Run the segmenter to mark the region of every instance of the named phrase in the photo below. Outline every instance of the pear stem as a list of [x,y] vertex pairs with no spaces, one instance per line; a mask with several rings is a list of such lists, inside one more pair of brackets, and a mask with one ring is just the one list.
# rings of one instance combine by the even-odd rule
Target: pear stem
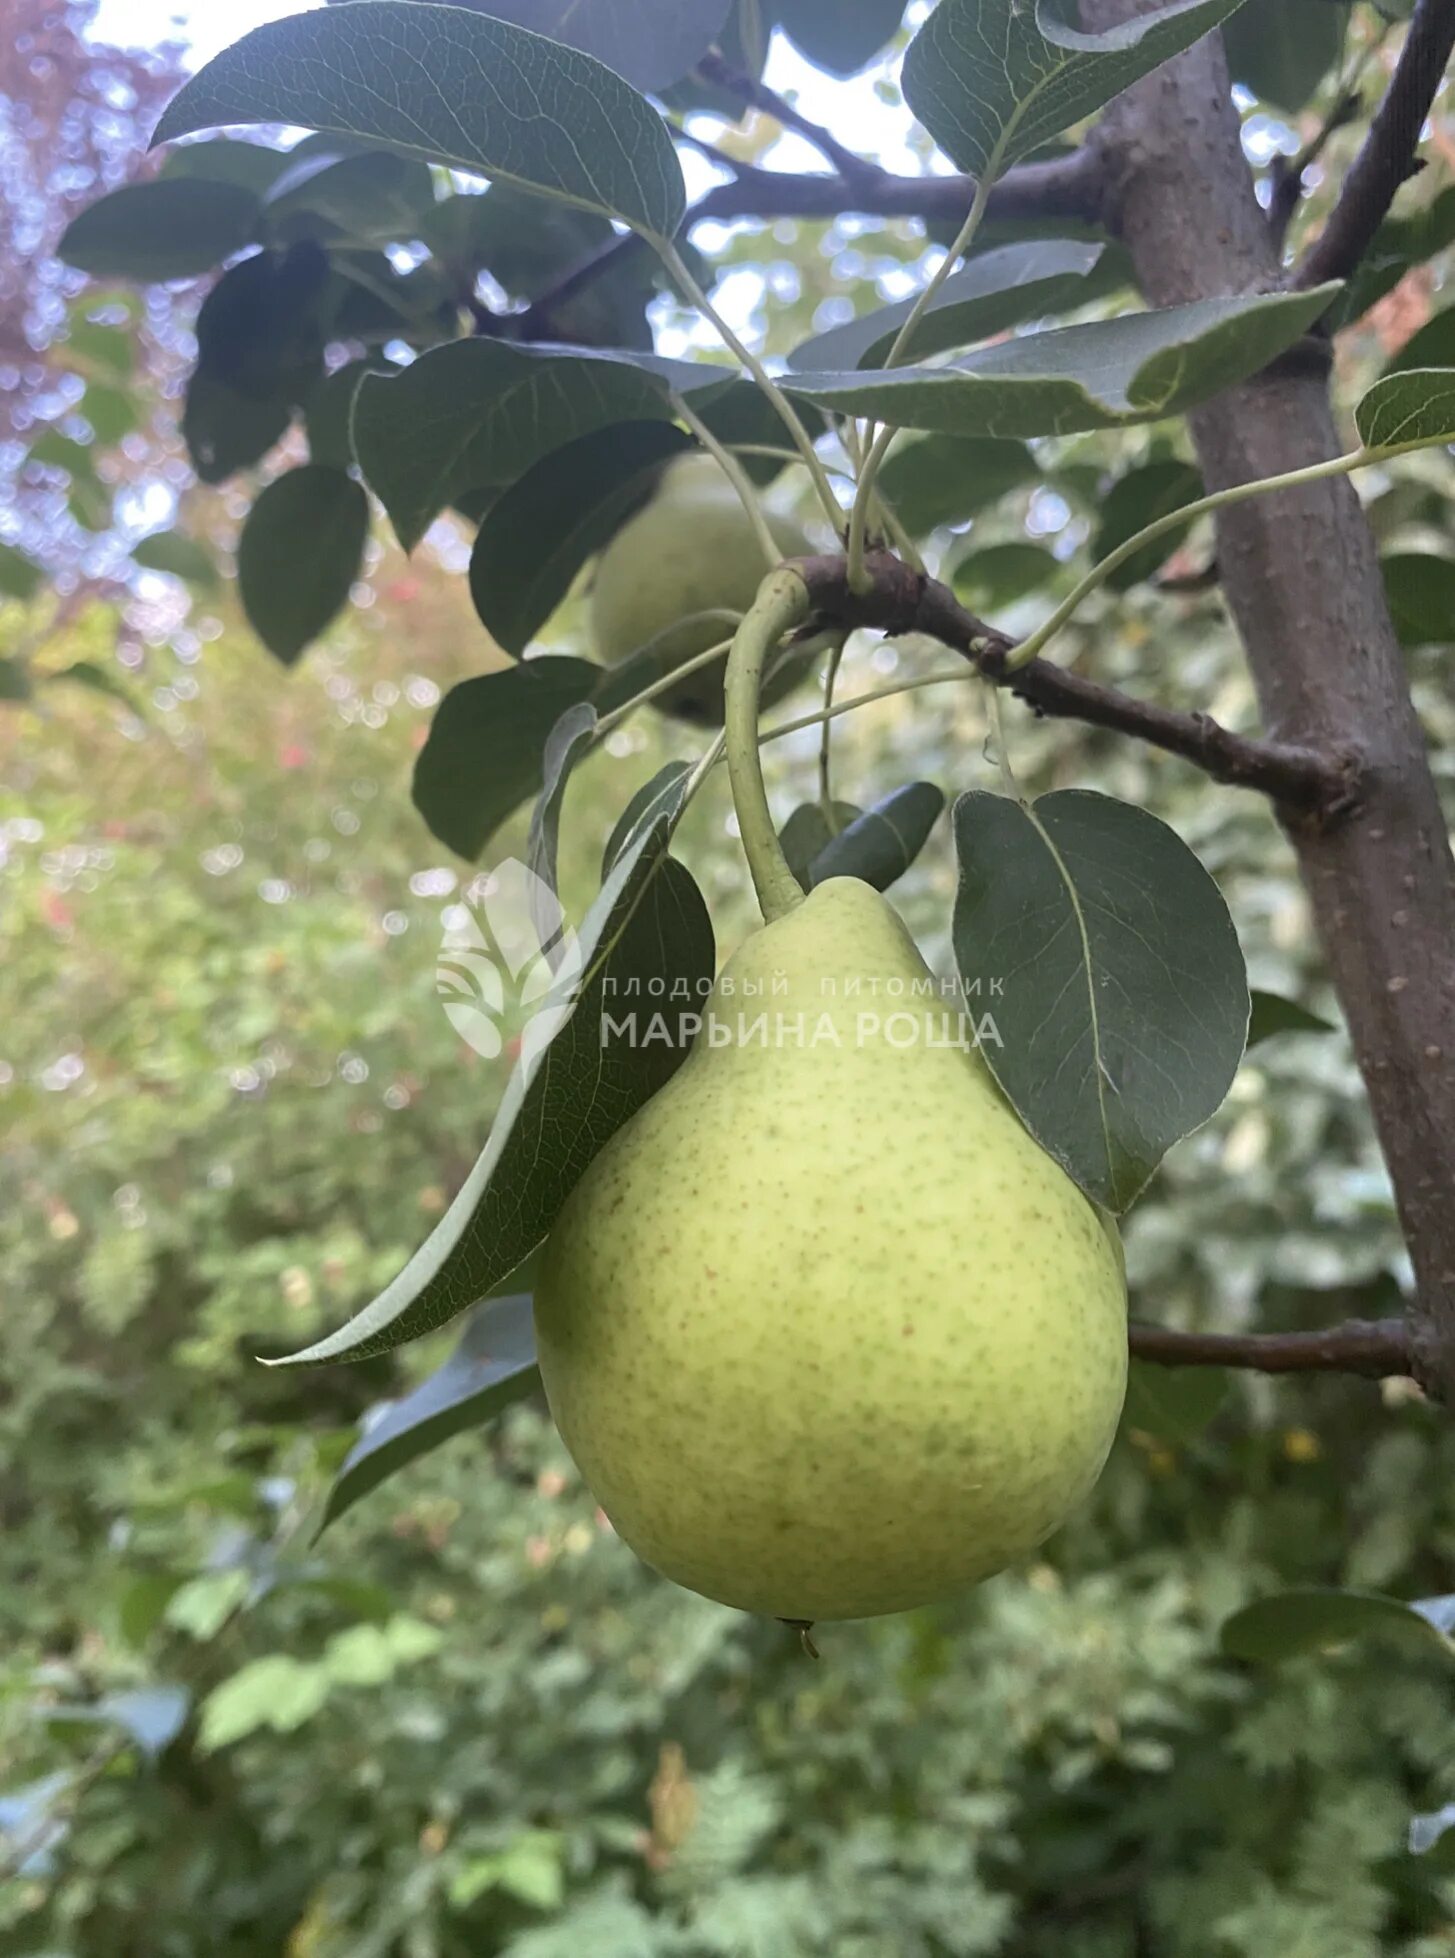
[[808,621],[812,609],[807,587],[798,573],[785,565],[768,574],[739,626],[729,654],[726,681],[726,757],[740,835],[764,919],[771,923],[803,901],[804,894],[782,851],[766,793],[759,747],[759,695],[766,661],[786,635]]

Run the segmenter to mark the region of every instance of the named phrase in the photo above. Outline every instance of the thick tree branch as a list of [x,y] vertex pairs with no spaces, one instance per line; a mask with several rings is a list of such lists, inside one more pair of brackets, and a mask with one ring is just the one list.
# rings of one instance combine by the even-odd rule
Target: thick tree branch
[[844,628],[872,627],[893,633],[922,632],[973,661],[982,674],[1046,716],[1072,719],[1133,736],[1186,759],[1218,781],[1262,791],[1293,816],[1328,823],[1348,811],[1358,798],[1359,758],[1355,748],[1326,752],[1295,744],[1259,740],[1234,733],[1206,715],[1169,709],[1119,692],[1042,659],[1008,669],[1014,642],[963,608],[950,589],[883,550],[866,554],[869,589],[855,593],[848,584],[846,557],[834,553],[796,562],[822,622]]
[[[700,223],[789,216],[828,220],[848,214],[915,219],[955,227],[964,221],[974,197],[975,179],[960,175],[908,177],[868,167],[851,175],[777,172],[733,162],[733,180],[712,187],[687,214],[684,235]],[[989,201],[987,221],[1013,223],[1039,219],[1063,219],[1097,226],[1102,220],[1106,183],[1099,152],[1088,146],[1067,156],[1015,167],[996,186]],[[553,314],[570,299],[623,262],[649,249],[636,233],[628,233],[573,268],[529,308],[494,328],[526,341],[553,337]]]
[[1405,1323],[1399,1318],[1374,1321],[1355,1321],[1312,1332],[1244,1334],[1209,1334],[1180,1331],[1134,1322],[1129,1331],[1133,1358],[1168,1367],[1229,1367],[1268,1373],[1340,1372],[1372,1378],[1407,1376],[1414,1370]]
[[[1322,752],[1357,748],[1363,760],[1358,805],[1343,822],[1322,825],[1285,821],[1370,1099],[1417,1281],[1408,1320],[1412,1367],[1423,1386],[1455,1402],[1455,861],[1383,587],[1375,539],[1348,480],[1330,479],[1226,509],[1218,519],[1218,557],[1224,594],[1243,641],[1270,737]],[[1256,199],[1219,39],[1213,35],[1140,83],[1109,111],[1100,134],[1116,182],[1117,218],[1149,303],[1167,305],[1275,287],[1283,276],[1277,249]],[[1324,377],[1307,365],[1283,366],[1229,390],[1189,417],[1198,459],[1210,490],[1329,460],[1340,450]],[[1146,0],[1081,0],[1084,25],[1094,29],[1120,24],[1142,9]],[[1360,196],[1338,233],[1358,251],[1380,198]],[[1416,25],[1424,37],[1455,11],[1453,0],[1420,1]],[[1388,134],[1376,148],[1386,196],[1396,177]],[[1400,89],[1408,117],[1422,116],[1409,81]],[[1427,61],[1419,70],[1426,104],[1435,85]]]
[[1455,0],[1418,0],[1392,79],[1361,150],[1345,180],[1327,224],[1296,271],[1294,283],[1305,290],[1325,281],[1350,277],[1364,257],[1399,188],[1413,172],[1420,134],[1455,44]]

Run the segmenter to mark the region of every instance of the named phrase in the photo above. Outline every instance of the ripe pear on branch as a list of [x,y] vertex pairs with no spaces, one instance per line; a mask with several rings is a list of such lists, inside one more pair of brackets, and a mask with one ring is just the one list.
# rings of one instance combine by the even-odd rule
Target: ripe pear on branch
[[[606,666],[616,666],[650,644],[668,672],[731,637],[733,626],[722,616],[741,617],[753,602],[766,570],[762,546],[735,489],[714,458],[693,454],[667,467],[651,500],[614,535],[597,563],[589,604],[589,632],[595,656]],[[700,726],[722,725],[725,657],[692,673],[656,697],[655,704],[673,716]],[[768,526],[784,557],[799,556],[812,548],[806,534],[792,519],[765,510]],[[779,698],[803,676],[803,664],[788,661],[764,692],[766,702]]]
[[763,659],[801,616],[799,580],[776,573],[734,644],[728,688],[728,753],[743,838],[767,919],[723,968],[688,1062],[597,1156],[566,1203],[546,1247],[535,1299],[540,1368],[554,1417],[589,1485],[622,1537],[656,1570],[717,1601],[799,1623],[899,1612],[949,1595],[1027,1556],[1094,1485],[1110,1446],[1126,1389],[1125,1282],[1115,1229],[1021,1126],[890,904],[866,883],[837,877],[804,897],[780,853],[763,791],[755,726]]

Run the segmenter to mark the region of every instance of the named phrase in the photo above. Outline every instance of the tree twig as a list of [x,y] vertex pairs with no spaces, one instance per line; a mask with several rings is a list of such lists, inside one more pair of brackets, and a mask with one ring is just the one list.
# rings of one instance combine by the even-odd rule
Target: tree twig
[[[974,200],[975,179],[960,175],[910,177],[877,170],[873,177],[772,171],[732,160],[733,179],[713,187],[688,212],[682,230],[687,233],[700,223],[791,216],[826,220],[849,214],[906,218],[957,226],[964,221]],[[988,223],[1060,218],[1088,224],[1103,223],[1106,180],[1101,155],[1089,145],[1066,156],[1017,166],[998,181],[987,204]],[[528,309],[510,318],[514,337],[529,341],[552,337],[554,312],[588,286],[647,247],[636,233],[627,233],[572,268]]]
[[1356,118],[1362,106],[1362,98],[1357,89],[1350,89],[1341,95],[1315,133],[1294,156],[1275,155],[1270,171],[1272,185],[1268,214],[1269,225],[1276,242],[1282,247],[1290,224],[1302,198],[1304,175],[1319,159],[1333,135]]
[[1414,1365],[1404,1322],[1396,1317],[1374,1321],[1354,1321],[1310,1332],[1225,1334],[1187,1332],[1134,1322],[1129,1330],[1132,1357],[1157,1365],[1169,1367],[1231,1367],[1270,1374],[1336,1372],[1375,1378],[1410,1376]]
[[1358,155],[1345,180],[1329,220],[1295,272],[1294,284],[1302,290],[1352,275],[1364,257],[1399,188],[1413,172],[1420,134],[1455,44],[1455,0],[1417,0],[1409,29],[1388,89]]
[[873,180],[886,174],[880,166],[855,154],[838,141],[831,132],[807,118],[774,90],[733,66],[715,51],[710,51],[698,65],[698,73],[706,81],[735,96],[746,105],[776,120],[781,126],[804,137],[845,180]]
[[821,622],[843,627],[874,627],[894,633],[923,632],[971,660],[982,674],[1046,716],[1072,719],[1133,736],[1190,761],[1215,780],[1264,792],[1286,812],[1325,823],[1354,807],[1360,784],[1360,757],[1236,734],[1206,715],[1167,708],[1122,693],[1047,661],[1035,660],[1015,669],[1008,664],[1015,642],[962,607],[950,589],[885,551],[866,554],[867,587],[858,593],[849,588],[846,557],[832,554],[795,561]]

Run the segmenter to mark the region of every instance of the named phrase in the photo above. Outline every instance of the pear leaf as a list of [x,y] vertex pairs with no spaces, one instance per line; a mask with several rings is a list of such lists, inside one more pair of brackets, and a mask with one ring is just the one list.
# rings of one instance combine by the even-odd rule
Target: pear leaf
[[1285,1033],[1330,1033],[1336,1030],[1331,1022],[1294,1001],[1273,993],[1255,989],[1251,994],[1251,1009],[1247,1046],[1249,1050],[1266,1040]]
[[362,1358],[392,1349],[440,1326],[492,1291],[544,1239],[578,1178],[612,1135],[662,1087],[686,1057],[691,1039],[679,1020],[664,1015],[664,1036],[643,1043],[609,1022],[628,998],[669,996],[680,981],[694,1000],[714,969],[713,932],[700,891],[690,873],[666,853],[675,811],[665,810],[624,849],[582,924],[573,957],[565,962],[530,1023],[484,1150],[439,1225],[392,1283],[342,1329],[273,1365]]
[[1361,398],[1355,417],[1359,435],[1366,448],[1384,450],[1455,442],[1455,372],[1448,368],[1402,370],[1381,379]]
[[1233,296],[1029,334],[986,347],[947,364],[827,374],[791,373],[781,379],[785,392],[837,413],[867,415],[889,426],[964,436],[1032,437],[1151,422],[1182,412],[1265,367],[1325,313],[1339,286],[1326,285],[1309,292]]
[[847,828],[862,813],[856,804],[834,800],[832,825],[821,803],[803,804],[793,810],[784,824],[779,837],[780,845],[797,881],[807,890],[813,883],[813,866],[817,858],[839,832]]
[[[1025,320],[1039,317],[1078,303],[1078,289],[1097,265],[1104,248],[1094,243],[1054,239],[1013,244],[980,254],[946,280],[920,319],[911,347],[918,358],[996,335]],[[843,371],[869,366],[886,353],[916,302],[909,298],[813,336],[789,354],[789,366],[800,371]]]
[[416,0],[373,0],[368,4],[310,12],[263,24],[215,57],[184,85],[158,124],[153,143],[228,124],[289,124],[363,139],[403,153],[504,181],[622,221],[652,237],[671,238],[684,214],[685,192],[680,165],[664,121],[626,81],[592,56],[483,13]]
[[812,64],[837,76],[846,77],[864,68],[892,38],[901,25],[905,0],[776,0],[771,10],[777,21]]
[[567,709],[590,698],[605,678],[603,669],[591,662],[564,657],[542,657],[467,680],[450,689],[438,707],[426,741],[416,760],[412,789],[413,801],[433,834],[464,857],[474,860],[502,821],[542,784],[544,751],[550,733]]
[[472,1309],[456,1350],[443,1365],[403,1397],[382,1407],[365,1425],[329,1489],[318,1534],[382,1482],[464,1429],[478,1427],[539,1386],[530,1298],[529,1294],[488,1299]]
[[1215,883],[1175,832],[1142,809],[1088,791],[1056,791],[1029,805],[989,792],[968,793],[956,803],[953,822],[961,875],[952,924],[956,961],[971,1006],[994,1022],[979,1050],[1029,1130],[1094,1200],[1117,1212],[1127,1209],[1172,1143],[1207,1121],[1223,1100],[1243,1054],[1250,1014],[1246,973],[1231,918]]
[[633,794],[613,828],[603,853],[602,877],[606,877],[639,828],[649,826],[663,809],[673,814],[681,807],[686,779],[691,771],[685,761],[675,760],[666,764]]
[[856,817],[825,843],[810,865],[810,884],[817,884],[837,876],[854,876],[883,892],[905,873],[920,853],[944,807],[944,794],[936,785],[921,781],[902,786]]
[[197,277],[214,269],[248,243],[254,235],[260,209],[257,194],[241,185],[202,178],[162,178],[117,189],[86,207],[70,223],[55,250],[62,261],[96,277],[163,282]]
[[144,569],[160,572],[203,588],[215,587],[219,581],[217,567],[208,547],[199,540],[174,529],[151,533],[139,540],[132,550],[133,561]]
[[911,109],[957,167],[978,174],[1000,172],[1105,105],[1140,78],[1211,31],[1238,8],[1244,0],[1177,0],[1097,34],[1077,29],[1074,0],[941,0],[907,51],[903,69],[902,89]]
[[913,537],[924,537],[939,526],[964,523],[1012,492],[1039,481],[1042,472],[1024,443],[985,437],[926,435],[894,444],[878,477],[878,488]]
[[[353,447],[368,484],[384,504],[404,548],[412,551],[436,515],[468,491],[511,487],[537,463],[582,436],[625,421],[671,421],[670,393],[676,365],[566,348],[516,346],[494,339],[471,338],[436,347],[393,376],[366,375],[355,394],[352,422]],[[697,366],[707,386],[731,384],[730,373]]]
[[1391,614],[1400,643],[1408,647],[1455,641],[1455,559],[1426,552],[1394,552],[1382,557],[1381,570]]
[[518,657],[567,593],[579,571],[648,496],[664,462],[693,448],[692,438],[667,420],[614,422],[548,453],[504,492],[484,517],[471,555],[470,590],[479,618],[503,650]]
[[492,0],[485,10],[497,19],[511,21],[593,56],[638,89],[655,94],[679,80],[693,68],[721,33],[729,11],[729,0],[595,0],[583,6],[580,0]]
[[1291,1589],[1256,1601],[1234,1614],[1222,1625],[1221,1647],[1230,1657],[1267,1662],[1317,1652],[1330,1652],[1364,1635],[1423,1651],[1455,1655],[1450,1638],[1450,1598],[1407,1603],[1380,1593],[1324,1587]]
[[1143,1431],[1166,1443],[1183,1446],[1195,1440],[1215,1417],[1227,1396],[1229,1378],[1224,1368],[1169,1368],[1134,1360],[1129,1371],[1124,1426]]
[[253,503],[239,540],[237,562],[239,592],[248,620],[266,647],[285,665],[291,665],[341,610],[358,575],[368,532],[369,506],[364,488],[339,468],[311,462],[272,480]]
[[[556,893],[559,827],[565,792],[572,769],[593,744],[597,726],[597,713],[591,703],[583,701],[570,706],[550,731],[543,754],[543,783],[531,824],[528,855],[530,869],[537,880],[551,893]],[[549,950],[552,936],[549,930],[541,934],[541,942]]]

